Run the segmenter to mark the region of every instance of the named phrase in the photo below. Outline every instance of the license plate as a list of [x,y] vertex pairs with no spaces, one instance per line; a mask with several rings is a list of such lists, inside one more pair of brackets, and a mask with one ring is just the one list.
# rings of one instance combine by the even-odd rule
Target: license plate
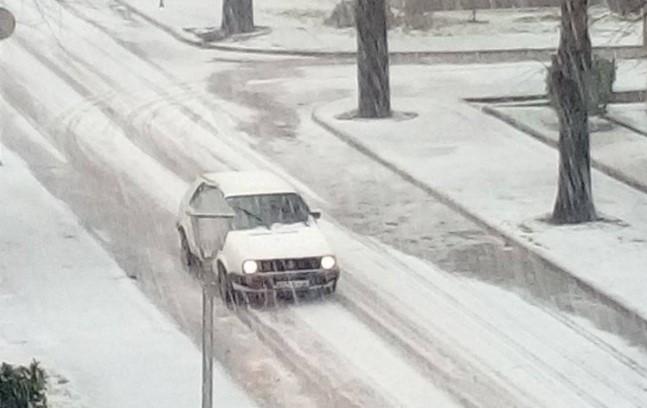
[[295,281],[283,281],[275,282],[274,287],[276,289],[297,289],[306,288],[310,285],[308,280],[297,280]]

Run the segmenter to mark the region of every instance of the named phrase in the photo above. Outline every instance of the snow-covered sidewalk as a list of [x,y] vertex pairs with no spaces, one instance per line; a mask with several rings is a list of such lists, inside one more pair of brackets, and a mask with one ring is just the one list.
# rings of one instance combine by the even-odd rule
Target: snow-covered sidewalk
[[[408,30],[398,27],[389,30],[389,47],[391,52],[419,53],[430,52],[469,52],[487,50],[527,50],[555,48],[558,43],[559,8],[544,8],[540,9],[518,9],[478,10],[476,23],[470,22],[472,11],[450,11],[434,12],[429,30]],[[227,40],[210,43],[219,47],[240,50],[262,50],[280,52],[313,53],[350,53],[356,50],[355,28],[335,28],[324,24],[339,0],[266,0],[254,2],[254,12],[255,24],[264,28],[256,34],[239,36]],[[159,8],[159,2],[146,0],[116,0],[113,10],[130,19],[135,14],[140,14],[175,36],[188,42],[199,43],[204,41],[197,33],[206,33],[218,29],[221,19],[221,4],[196,0],[175,1],[167,0],[163,8]],[[611,14],[607,8],[597,6],[592,9],[591,37],[594,47],[639,46],[642,40],[641,25],[623,20]]]
[[340,120],[335,116],[355,108],[355,100],[335,101],[319,108],[314,114],[315,120],[377,159],[407,175],[444,197],[454,205],[565,270],[605,297],[612,299],[644,322],[647,318],[647,299],[644,295],[645,269],[647,262],[647,195],[640,192],[597,171],[593,172],[594,193],[599,213],[608,220],[579,226],[553,226],[541,220],[550,213],[556,193],[558,156],[555,150],[467,104],[450,98],[443,100],[420,97],[393,100],[397,110],[418,112],[418,117],[410,120]]
[[608,107],[607,118],[612,120],[638,132],[637,136],[645,138],[647,141],[647,104],[643,103],[632,103],[628,104],[615,104]]
[[[3,149],[3,165],[0,169],[0,313],[0,361],[25,364],[32,358],[42,361],[44,367],[67,379],[82,399],[54,398],[63,406],[84,406],[96,408],[196,407],[200,404],[201,356],[195,345],[149,302],[111,258],[85,230],[67,207],[48,193],[30,173],[24,163],[10,151]],[[214,385],[215,399],[221,407],[246,407],[255,405],[216,363]]]
[[[591,141],[591,155],[594,166],[615,178],[625,182],[643,191],[647,191],[647,137],[611,122],[604,118],[594,117],[590,119]],[[487,106],[487,111],[515,126],[556,147],[559,139],[559,128],[557,116],[553,109],[548,106]],[[617,115],[623,120],[624,115],[630,116],[635,114],[637,110],[630,108],[626,105],[609,107],[612,116]],[[644,114],[644,104],[640,104],[643,110],[638,112]]]

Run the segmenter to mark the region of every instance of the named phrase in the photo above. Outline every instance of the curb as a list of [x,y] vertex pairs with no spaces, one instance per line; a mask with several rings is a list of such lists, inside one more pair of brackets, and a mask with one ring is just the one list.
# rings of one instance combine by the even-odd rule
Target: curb
[[[490,106],[481,106],[480,110],[485,113],[502,121],[537,140],[553,148],[558,148],[558,143],[543,133],[534,129],[527,125],[501,112]],[[631,187],[642,193],[647,194],[647,185],[603,163],[596,159],[591,158],[591,163],[592,167],[600,171],[614,179]],[[605,116],[605,120],[609,121]]]
[[623,127],[633,132],[641,135],[647,137],[647,133],[643,130],[638,128],[622,119],[619,119],[609,114],[605,114],[604,119],[619,126]]
[[612,92],[610,100],[611,103],[634,103],[643,102],[647,100],[647,90],[634,90],[632,91],[616,91]]
[[[463,98],[463,100],[469,103],[496,104],[509,103],[539,102],[543,102],[544,105],[548,103],[546,94],[535,94],[533,95],[518,95],[508,96],[486,97],[471,97]],[[613,91],[610,98],[610,103],[631,103],[644,102],[647,98],[647,90],[633,90],[629,91]]]
[[543,94],[537,94],[535,95],[509,96],[489,97],[473,97],[463,98],[463,101],[470,103],[497,104],[504,103],[512,103],[535,102],[542,101],[546,100],[547,95]]
[[[548,48],[524,48],[518,49],[459,51],[401,51],[389,53],[392,63],[396,64],[417,62],[434,64],[447,63],[461,63],[465,64],[486,63],[518,62],[522,61],[547,60],[556,52],[556,48],[550,47]],[[302,57],[345,59],[356,59],[356,51],[318,51],[298,49],[271,49],[218,44],[190,39],[177,29],[162,23],[135,7],[130,5],[123,0],[113,0],[118,4],[179,41],[192,46],[204,49],[211,49],[228,52],[237,52],[251,54]],[[634,46],[596,47],[592,50],[597,54],[606,58],[623,59],[635,59],[647,57],[647,51],[644,47],[638,45]]]
[[[643,333],[647,332],[647,317],[630,307],[625,305],[583,278],[570,273],[568,269],[550,255],[533,247],[523,240],[476,215],[471,211],[446,194],[418,179],[381,156],[346,132],[335,128],[318,114],[323,104],[313,110],[311,118],[315,123],[339,139],[373,160],[384,166],[415,186],[429,194],[461,215],[480,226],[490,233],[503,239],[509,244],[513,244],[527,255],[535,258],[540,262],[556,271],[571,284],[590,298],[604,304],[620,315],[625,321],[633,325],[631,332],[637,331]],[[612,326],[615,322],[601,315],[595,323],[607,330],[617,333],[617,328]],[[647,339],[642,339],[641,345],[647,348]]]
[[[236,34],[231,37],[237,40],[245,40],[247,39],[261,36],[266,35],[272,32],[272,28],[267,26],[254,26],[255,30],[251,32],[242,33]],[[202,34],[198,34],[191,31],[195,30],[195,28],[182,28],[180,32],[191,33],[191,34],[200,38]],[[215,32],[219,32],[222,30],[219,29],[215,30],[209,32],[211,33]],[[216,41],[215,39],[210,41]]]

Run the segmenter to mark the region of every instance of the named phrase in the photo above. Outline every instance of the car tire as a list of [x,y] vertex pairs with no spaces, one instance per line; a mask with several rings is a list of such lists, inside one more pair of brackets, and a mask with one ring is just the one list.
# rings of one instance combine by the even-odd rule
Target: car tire
[[255,294],[248,294],[241,296],[240,302],[244,302],[245,306],[255,308],[263,308],[267,306],[268,302],[268,297],[264,294],[257,293]]
[[335,279],[333,285],[330,287],[329,288],[325,288],[325,294],[329,296],[333,295],[336,291],[336,290],[338,279]]
[[186,234],[183,229],[179,229],[181,250],[181,257],[183,265],[189,273],[195,275],[199,279],[204,279],[205,273],[203,269],[203,265],[199,258],[194,255],[191,251]]
[[234,301],[235,299],[232,286],[230,281],[224,268],[221,264],[218,264],[218,288],[219,294],[222,300],[229,309],[233,308]]
[[180,238],[181,254],[182,264],[189,269],[193,266],[195,262],[195,256],[191,253],[186,235],[183,229],[178,230]]

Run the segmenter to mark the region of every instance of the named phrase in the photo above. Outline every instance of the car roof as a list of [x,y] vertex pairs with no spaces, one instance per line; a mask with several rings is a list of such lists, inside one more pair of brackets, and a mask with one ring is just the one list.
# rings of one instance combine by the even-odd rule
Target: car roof
[[265,194],[288,193],[296,193],[296,189],[279,177],[270,172],[264,171],[232,171],[230,172],[224,172],[206,173],[202,175],[202,179],[208,183],[219,188],[226,197]]

